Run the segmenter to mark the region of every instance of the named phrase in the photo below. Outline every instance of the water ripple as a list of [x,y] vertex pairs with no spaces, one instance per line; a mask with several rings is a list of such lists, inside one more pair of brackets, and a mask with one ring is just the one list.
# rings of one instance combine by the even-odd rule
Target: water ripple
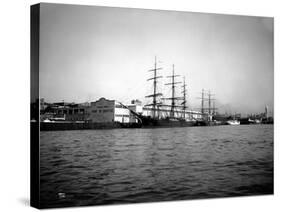
[[40,186],[40,196],[42,207],[52,207],[122,203],[143,202],[219,197],[267,194],[273,193],[273,126],[269,125],[232,126],[208,127],[151,129],[124,129],[41,132],[40,143],[40,169],[41,173]]

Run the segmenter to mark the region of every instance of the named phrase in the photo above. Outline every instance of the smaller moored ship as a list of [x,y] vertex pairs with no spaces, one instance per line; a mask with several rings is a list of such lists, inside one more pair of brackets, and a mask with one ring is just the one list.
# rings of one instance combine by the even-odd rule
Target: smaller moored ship
[[226,124],[229,125],[240,125],[240,121],[239,121],[235,119],[234,120],[230,120],[226,121]]

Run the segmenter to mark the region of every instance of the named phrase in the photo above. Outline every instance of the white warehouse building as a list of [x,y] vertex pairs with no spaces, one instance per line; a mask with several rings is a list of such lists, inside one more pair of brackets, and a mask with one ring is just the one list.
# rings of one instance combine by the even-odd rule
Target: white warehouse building
[[[137,121],[136,117],[126,108],[118,102],[115,100],[108,100],[104,98],[101,98],[97,101],[93,102],[92,101],[90,107],[88,108],[89,116],[89,120],[94,123],[107,123],[111,122],[130,123],[136,123]],[[138,103],[134,104],[134,103],[127,106],[131,110],[141,113],[142,112],[142,108],[140,104]]]
[[[89,120],[94,123],[110,123],[114,122],[125,123],[137,123],[138,119],[135,115],[130,112],[130,110],[142,115],[147,116],[152,116],[152,108],[143,107],[140,101],[136,100],[132,100],[131,104],[125,106],[121,104],[115,100],[108,100],[104,98],[101,98],[95,102],[91,102],[89,109],[88,107]],[[186,110],[184,116],[184,111],[180,109],[176,109],[174,114],[175,118],[181,118],[185,117],[186,120],[196,120],[202,118],[202,113],[197,111],[190,110]],[[164,118],[169,116],[170,112],[170,107],[163,107],[157,111],[156,115],[160,118]]]

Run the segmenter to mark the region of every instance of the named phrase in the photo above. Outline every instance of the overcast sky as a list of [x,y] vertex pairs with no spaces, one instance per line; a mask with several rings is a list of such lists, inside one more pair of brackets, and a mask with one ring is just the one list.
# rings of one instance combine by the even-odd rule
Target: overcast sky
[[[156,55],[163,70],[158,72],[165,77],[160,83],[167,83],[169,79],[164,76],[170,75],[174,63],[176,73],[186,78],[188,93],[188,103],[191,108],[197,108],[200,104],[200,93],[202,89],[211,90],[215,95],[220,112],[237,112],[248,113],[263,112],[265,105],[269,105],[269,110],[273,110],[273,18],[223,15],[182,12],[149,10],[51,4],[42,4],[40,16],[40,97],[49,102],[59,101],[76,102],[95,101],[101,97],[118,100],[127,103],[132,99],[139,99],[147,103],[148,99],[143,98],[152,92],[152,84],[146,80],[151,77],[151,73],[147,71],[153,67],[154,59]],[[165,95],[169,95],[170,90],[160,85]],[[180,76],[177,81],[183,81]],[[180,95],[179,89],[176,95]]]

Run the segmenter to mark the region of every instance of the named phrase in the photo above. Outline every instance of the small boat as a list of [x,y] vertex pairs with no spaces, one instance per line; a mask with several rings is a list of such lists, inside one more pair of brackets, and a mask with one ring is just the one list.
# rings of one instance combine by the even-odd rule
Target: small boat
[[229,120],[225,123],[228,125],[240,125],[240,121],[236,120]]
[[47,119],[43,120],[44,123],[48,123],[55,122],[49,119]]
[[261,124],[261,120],[257,119],[255,119],[254,122],[256,124]]

